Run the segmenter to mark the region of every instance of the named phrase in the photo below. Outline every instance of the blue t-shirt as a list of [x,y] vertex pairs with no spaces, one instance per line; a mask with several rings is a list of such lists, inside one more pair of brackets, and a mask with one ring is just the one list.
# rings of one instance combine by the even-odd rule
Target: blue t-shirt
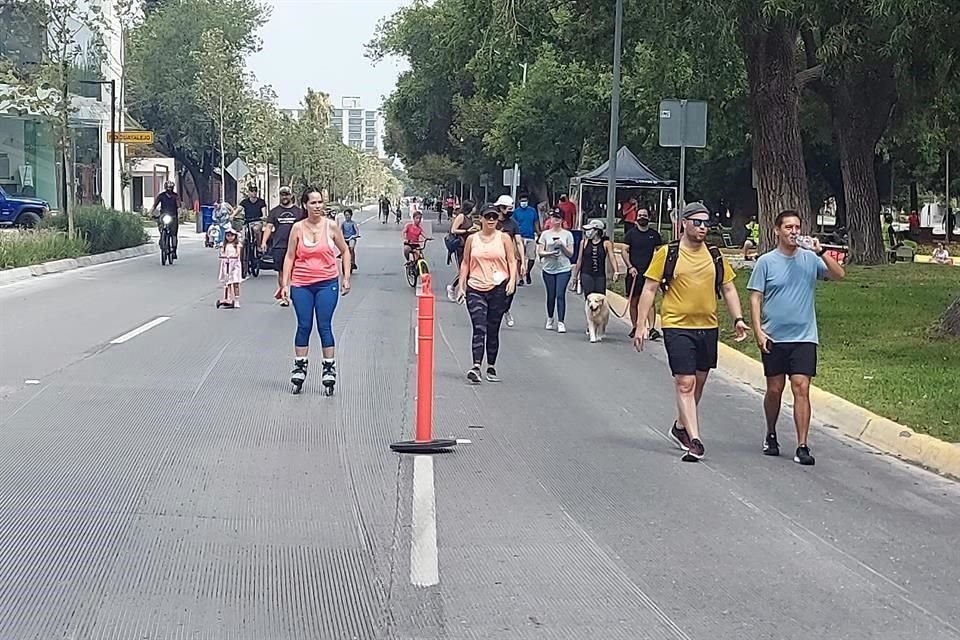
[[823,259],[811,251],[800,249],[792,256],[787,256],[776,249],[758,257],[747,286],[749,290],[763,293],[762,316],[762,329],[774,343],[796,342],[819,343],[815,307],[815,296],[816,280],[825,276],[827,268]]
[[351,221],[344,221],[341,225],[341,230],[346,240],[348,240],[355,237],[359,235],[359,231],[357,226],[354,221],[350,220]]
[[538,219],[537,210],[530,206],[524,207],[517,206],[514,210],[513,218],[517,223],[520,229],[520,234],[523,239],[535,239],[536,223]]

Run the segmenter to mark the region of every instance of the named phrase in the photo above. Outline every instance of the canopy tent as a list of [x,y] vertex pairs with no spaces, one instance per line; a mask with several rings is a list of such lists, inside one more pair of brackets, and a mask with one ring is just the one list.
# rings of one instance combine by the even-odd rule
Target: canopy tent
[[[658,229],[662,227],[662,215],[664,207],[664,196],[667,195],[667,206],[670,207],[676,201],[677,189],[675,181],[661,178],[639,160],[628,147],[624,146],[618,150],[616,173],[616,190],[648,190],[657,192],[658,204],[656,212],[658,217]],[[581,228],[587,213],[583,208],[583,192],[585,187],[598,188],[607,186],[609,178],[609,162],[605,162],[591,171],[572,178],[570,182],[570,197],[576,199],[578,214],[575,229]]]

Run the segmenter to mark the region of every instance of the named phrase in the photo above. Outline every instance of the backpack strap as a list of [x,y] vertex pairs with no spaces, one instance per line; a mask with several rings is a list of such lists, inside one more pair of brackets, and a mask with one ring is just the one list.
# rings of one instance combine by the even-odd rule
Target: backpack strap
[[666,254],[663,274],[660,283],[660,288],[663,293],[667,292],[669,288],[669,282],[673,279],[679,254],[680,241],[673,241],[668,244]]
[[723,258],[719,248],[712,245],[708,245],[708,248],[714,263],[715,269],[715,289],[718,300],[720,299],[724,276]]

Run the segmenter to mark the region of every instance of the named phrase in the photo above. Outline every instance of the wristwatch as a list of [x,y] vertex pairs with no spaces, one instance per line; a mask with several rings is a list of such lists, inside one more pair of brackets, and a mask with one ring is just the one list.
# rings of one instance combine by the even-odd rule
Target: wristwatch
[[818,253],[817,251],[817,255],[821,257],[826,253],[827,249],[825,248],[821,248],[821,249]]
[[738,317],[733,320],[733,324],[735,327],[737,323],[744,322],[745,324],[745,321],[743,317]]

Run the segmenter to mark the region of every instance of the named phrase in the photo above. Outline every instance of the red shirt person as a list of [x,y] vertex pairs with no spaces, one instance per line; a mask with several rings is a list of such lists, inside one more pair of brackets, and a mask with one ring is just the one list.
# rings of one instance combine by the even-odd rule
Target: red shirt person
[[563,223],[563,228],[568,230],[573,229],[577,213],[577,205],[569,200],[566,195],[561,195],[559,199],[558,207],[562,215]]

